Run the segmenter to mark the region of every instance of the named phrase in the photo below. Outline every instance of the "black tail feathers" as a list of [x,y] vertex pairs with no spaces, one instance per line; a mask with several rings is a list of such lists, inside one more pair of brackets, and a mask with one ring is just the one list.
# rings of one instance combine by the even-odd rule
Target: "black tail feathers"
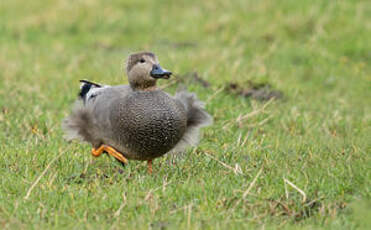
[[81,84],[80,88],[79,97],[85,101],[86,96],[89,91],[93,88],[101,88],[102,86],[102,85],[92,82],[85,80],[80,80]]

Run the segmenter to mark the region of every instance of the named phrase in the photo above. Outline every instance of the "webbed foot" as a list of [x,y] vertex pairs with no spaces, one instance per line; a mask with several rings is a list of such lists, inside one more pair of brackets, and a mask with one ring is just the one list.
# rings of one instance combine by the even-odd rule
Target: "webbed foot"
[[92,155],[96,157],[99,157],[103,152],[107,152],[110,155],[114,157],[120,162],[123,164],[127,164],[128,162],[128,160],[119,152],[113,148],[107,145],[102,145],[98,148],[93,148],[92,151]]

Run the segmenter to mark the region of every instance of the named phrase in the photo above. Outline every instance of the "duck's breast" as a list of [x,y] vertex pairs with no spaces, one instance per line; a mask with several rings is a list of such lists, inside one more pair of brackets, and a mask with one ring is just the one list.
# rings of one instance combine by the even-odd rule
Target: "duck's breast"
[[184,107],[178,103],[171,97],[162,91],[134,91],[118,102],[111,114],[111,120],[116,142],[126,149],[129,152],[127,157],[142,160],[148,160],[162,155],[169,151],[177,144],[184,134],[186,127],[186,113]]

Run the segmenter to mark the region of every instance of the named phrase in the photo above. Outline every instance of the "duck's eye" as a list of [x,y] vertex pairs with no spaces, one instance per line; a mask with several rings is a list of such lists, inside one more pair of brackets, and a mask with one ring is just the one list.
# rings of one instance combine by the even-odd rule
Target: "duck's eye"
[[145,59],[142,58],[138,61],[141,63],[145,63]]

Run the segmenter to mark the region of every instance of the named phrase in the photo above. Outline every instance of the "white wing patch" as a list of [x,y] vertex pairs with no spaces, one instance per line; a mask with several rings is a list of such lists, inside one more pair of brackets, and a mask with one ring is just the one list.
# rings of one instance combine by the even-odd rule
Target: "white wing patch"
[[104,85],[101,87],[92,87],[88,92],[86,95],[86,101],[89,101],[93,99],[101,93],[101,91],[107,88],[108,88],[112,87],[108,85]]

